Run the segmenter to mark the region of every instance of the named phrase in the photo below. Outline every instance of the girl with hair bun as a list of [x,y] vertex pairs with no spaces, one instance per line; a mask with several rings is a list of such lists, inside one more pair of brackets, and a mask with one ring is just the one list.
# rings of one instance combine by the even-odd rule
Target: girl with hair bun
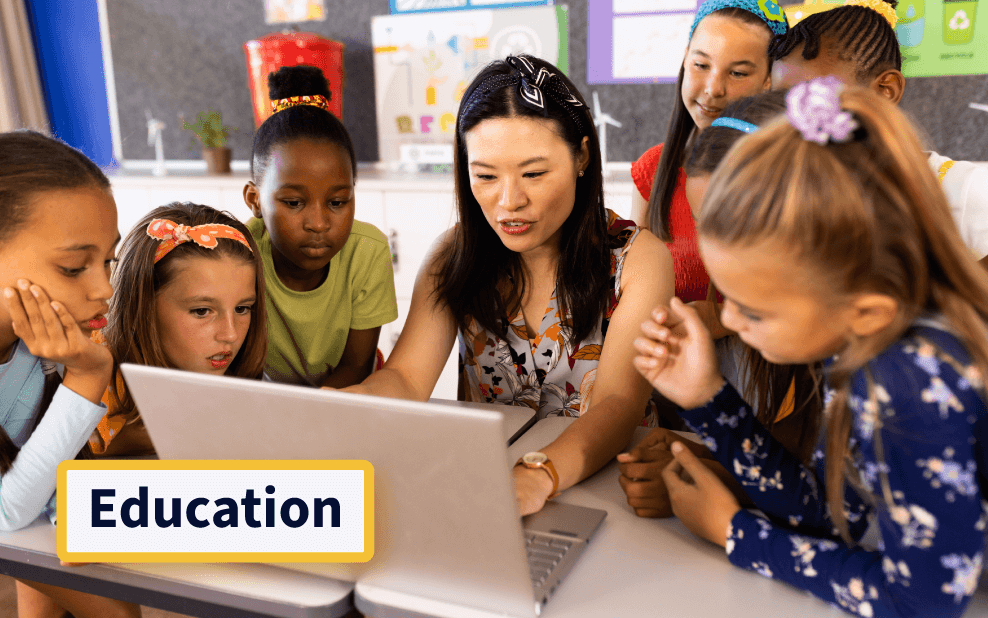
[[390,250],[386,237],[372,225],[355,220],[354,184],[357,170],[354,148],[344,125],[328,109],[329,91],[326,79],[316,66],[283,67],[268,77],[274,112],[255,133],[251,161],[251,179],[244,188],[244,199],[255,217],[247,225],[260,250],[264,267],[269,339],[266,372],[276,382],[343,388],[367,378],[375,364],[380,327],[398,318]]
[[[677,441],[669,447],[675,459],[663,472],[674,514],[697,535],[724,547],[732,564],[789,583],[857,616],[961,616],[978,585],[983,566],[988,516],[988,391],[988,276],[963,245],[944,196],[908,120],[886,99],[864,88],[846,88],[834,76],[796,85],[787,96],[787,116],[740,140],[710,180],[698,226],[700,247],[712,280],[725,297],[722,322],[772,363],[822,364],[826,407],[820,445],[808,464],[781,446],[718,370],[711,338],[695,311],[677,302],[656,310],[637,341],[636,367],[661,393],[682,407],[680,414],[742,486],[766,518],[742,509],[724,484]],[[870,526],[879,540],[864,535]]]
[[532,407],[540,416],[578,416],[554,442],[522,458],[514,468],[516,494],[521,514],[539,511],[547,500],[598,470],[627,444],[635,427],[651,417],[650,386],[634,372],[632,342],[639,326],[656,304],[667,302],[672,293],[672,267],[668,250],[651,235],[605,208],[598,137],[586,103],[571,81],[551,64],[531,56],[510,56],[487,65],[466,89],[457,116],[454,169],[458,224],[441,237],[418,277],[408,320],[386,366],[351,391],[427,401],[459,333],[461,354],[461,400]]

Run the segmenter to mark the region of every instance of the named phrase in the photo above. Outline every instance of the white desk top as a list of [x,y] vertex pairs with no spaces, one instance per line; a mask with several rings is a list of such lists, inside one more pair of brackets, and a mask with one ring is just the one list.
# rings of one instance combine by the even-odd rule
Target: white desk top
[[[625,496],[617,481],[618,466],[612,462],[599,472],[561,495],[557,500],[606,510],[609,514],[580,559],[545,606],[542,618],[582,618],[588,616],[700,616],[722,618],[745,618],[838,617],[846,614],[795,588],[734,567],[728,560],[723,549],[698,539],[676,519],[646,519],[637,517],[627,504]],[[510,462],[530,450],[537,450],[553,440],[574,418],[553,417],[538,422],[509,449]],[[379,618],[431,615],[428,607],[396,608],[387,606],[388,594],[364,588],[358,583],[355,589],[357,609],[375,609]],[[967,616],[988,616],[988,591],[981,587],[969,607]],[[635,440],[643,438],[647,431],[639,428]],[[430,608],[438,614],[442,608]]]
[[[270,565],[230,563],[215,564],[97,564],[69,567],[61,566],[56,555],[56,527],[40,519],[30,526],[14,532],[0,533],[0,572],[57,585],[62,585],[167,610],[204,616],[231,615],[266,615],[290,618],[335,618],[345,615],[353,606],[349,595],[354,585],[307,574],[293,572]],[[18,571],[7,566],[4,561],[30,569]]]

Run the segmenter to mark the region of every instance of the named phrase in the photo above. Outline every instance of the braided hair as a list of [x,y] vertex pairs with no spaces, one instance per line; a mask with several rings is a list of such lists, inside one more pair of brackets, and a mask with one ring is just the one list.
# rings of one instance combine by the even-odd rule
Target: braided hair
[[[841,61],[854,63],[855,75],[860,82],[864,82],[884,71],[891,69],[901,71],[902,59],[899,45],[894,29],[883,15],[873,9],[849,4],[809,16],[790,29],[787,34],[775,37],[769,49],[769,56],[773,61],[781,60],[793,52],[799,45],[803,45],[802,56],[805,60],[812,60],[818,57],[823,46],[833,51]],[[897,0],[884,0],[894,9],[898,4]]]

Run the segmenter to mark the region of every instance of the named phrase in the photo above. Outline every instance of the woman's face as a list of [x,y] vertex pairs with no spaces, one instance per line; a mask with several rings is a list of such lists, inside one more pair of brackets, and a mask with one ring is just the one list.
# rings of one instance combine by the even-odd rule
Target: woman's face
[[155,296],[157,327],[166,358],[177,369],[201,373],[224,374],[237,355],[248,333],[256,300],[254,264],[227,255],[218,258],[194,257],[179,257],[171,264],[172,278]]
[[712,14],[701,20],[695,29],[684,59],[684,75],[681,92],[684,105],[700,130],[707,128],[722,112],[729,103],[741,98],[754,95],[771,87],[771,78],[768,68],[768,51],[771,35],[767,27],[743,22],[738,19]]
[[521,116],[483,120],[464,134],[471,189],[488,222],[508,249],[523,254],[547,250],[554,254],[558,249],[561,229],[574,207],[578,174],[589,164],[588,138],[584,137],[579,151],[574,155],[570,145],[562,138],[554,121]]

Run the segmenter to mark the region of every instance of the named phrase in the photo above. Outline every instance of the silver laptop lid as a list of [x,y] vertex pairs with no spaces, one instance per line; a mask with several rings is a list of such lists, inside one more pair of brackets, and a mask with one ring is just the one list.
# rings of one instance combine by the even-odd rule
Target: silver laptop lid
[[367,459],[375,468],[376,535],[374,559],[361,565],[299,564],[290,567],[398,591],[512,616],[534,616],[533,595],[499,413],[489,411],[349,394],[295,386],[124,364],[121,370],[161,459]]

